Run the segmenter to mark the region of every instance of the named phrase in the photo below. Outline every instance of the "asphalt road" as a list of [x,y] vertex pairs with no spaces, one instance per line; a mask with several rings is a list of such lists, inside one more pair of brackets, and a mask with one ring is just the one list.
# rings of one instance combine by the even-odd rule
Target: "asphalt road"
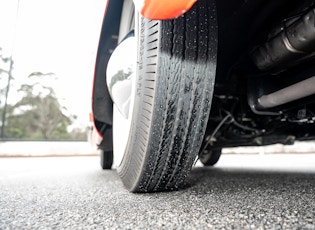
[[224,155],[216,168],[206,168],[198,167],[194,168],[189,179],[189,186],[184,190],[166,193],[146,194],[131,194],[125,190],[115,171],[101,171],[98,166],[98,157],[34,158],[0,158],[0,229],[58,229],[62,228],[75,229],[100,229],[104,228],[133,229],[207,229],[211,228],[240,229],[315,229],[315,153],[306,155],[267,155],[243,156]]

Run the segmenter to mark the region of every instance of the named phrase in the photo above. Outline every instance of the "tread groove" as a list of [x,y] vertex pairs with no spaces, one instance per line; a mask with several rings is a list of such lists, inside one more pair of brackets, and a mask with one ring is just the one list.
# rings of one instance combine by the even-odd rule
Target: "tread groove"
[[[170,136],[170,143],[168,147],[167,155],[163,169],[156,184],[154,188],[154,190],[158,190],[161,186],[161,184],[165,184],[168,179],[167,177],[169,176],[168,172],[172,166],[169,166],[172,162],[174,158],[176,158],[178,153],[177,153],[175,149],[177,147],[173,145],[177,144],[175,139],[177,134],[179,123],[180,123],[179,118],[182,108],[182,98],[177,97],[175,102],[173,103],[176,104],[175,118],[174,121],[173,128],[169,136]],[[185,56],[186,46],[184,45],[186,41],[186,36],[173,36],[173,42],[174,44],[178,44],[180,43],[181,48],[176,47],[178,46],[173,46],[173,53],[176,53],[178,49],[184,51],[181,53],[185,54],[182,57],[185,61],[186,54]],[[184,65],[182,70],[181,68],[181,71],[173,73],[173,76],[177,76],[179,82],[177,87],[176,87],[179,93],[177,94],[181,95],[183,94],[184,86],[183,87],[184,81],[184,77],[180,77],[181,73],[185,73],[185,67]],[[173,31],[172,33],[176,35],[181,28],[177,28],[176,26],[173,27]],[[182,24],[178,27],[183,26],[184,31],[183,34],[187,33],[186,32],[185,28]],[[183,22],[184,18],[180,18],[180,22]],[[177,170],[175,169],[173,168],[173,170]]]

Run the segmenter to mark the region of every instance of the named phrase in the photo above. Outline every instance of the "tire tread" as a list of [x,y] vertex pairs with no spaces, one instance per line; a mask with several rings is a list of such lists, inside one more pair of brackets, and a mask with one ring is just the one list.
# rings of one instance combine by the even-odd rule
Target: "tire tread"
[[134,113],[141,115],[133,128],[134,135],[128,144],[128,148],[131,152],[124,157],[123,162],[118,171],[126,187],[132,192],[146,192],[172,190],[181,187],[197,156],[203,137],[209,116],[215,73],[216,55],[210,55],[216,52],[216,28],[211,26],[216,23],[215,17],[209,14],[214,6],[214,0],[199,0],[190,12],[179,18],[165,21],[151,21],[141,18],[140,45],[138,65],[137,101],[139,105]]

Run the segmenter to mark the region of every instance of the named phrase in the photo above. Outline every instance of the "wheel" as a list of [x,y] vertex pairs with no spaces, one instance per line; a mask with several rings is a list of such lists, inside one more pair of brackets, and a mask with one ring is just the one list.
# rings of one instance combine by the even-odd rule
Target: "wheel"
[[105,151],[101,150],[100,153],[100,164],[102,169],[111,169],[113,162],[113,151]]
[[199,159],[204,166],[212,166],[216,164],[219,160],[221,155],[221,149],[216,149],[218,150],[205,150],[201,153],[199,155]]
[[[124,8],[122,15],[122,21],[125,26],[127,18],[135,18],[135,23],[126,23],[134,26],[134,35],[133,39],[123,41],[119,47],[114,52],[108,64],[107,75],[107,82],[114,104],[113,128],[114,148],[115,161],[118,165],[117,171],[127,189],[133,192],[146,192],[163,191],[177,189],[184,185],[186,176],[190,171],[200,149],[207,124],[212,98],[216,67],[217,37],[216,13],[214,0],[199,0],[190,11],[183,16],[173,20],[159,21],[149,20],[139,16],[131,17],[132,13]],[[120,69],[114,70],[117,62],[122,65],[129,61],[122,61],[122,57],[132,57],[133,53],[135,57],[131,62],[128,74]],[[125,35],[129,32],[125,30]],[[130,96],[120,96],[126,94]]]

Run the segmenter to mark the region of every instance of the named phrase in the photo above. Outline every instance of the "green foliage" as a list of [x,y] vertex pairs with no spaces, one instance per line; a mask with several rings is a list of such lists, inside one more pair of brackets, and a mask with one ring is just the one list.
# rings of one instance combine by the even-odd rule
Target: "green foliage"
[[[21,99],[14,105],[7,104],[4,134],[5,138],[23,139],[40,140],[85,140],[87,139],[85,130],[75,129],[68,133],[68,128],[76,118],[75,116],[65,116],[66,109],[60,105],[53,89],[48,85],[43,84],[46,80],[51,81],[55,74],[51,73],[33,72],[25,79],[27,83],[20,86],[17,92],[21,95]],[[3,115],[7,86],[9,71],[12,66],[13,61],[11,58],[3,57],[1,46],[0,48],[0,115]],[[12,75],[10,79],[14,81]]]
[[[8,107],[8,111],[6,129],[6,137],[11,138],[19,138],[39,140],[42,139],[46,140],[59,139],[68,139],[72,136],[67,132],[67,127],[72,123],[71,119],[65,115],[62,110],[63,109],[56,98],[54,91],[51,87],[44,86],[37,82],[29,85],[26,84],[22,85],[19,90],[24,96],[14,105]],[[35,74],[31,76],[41,77],[41,74]]]
[[9,113],[7,118],[6,135],[7,137],[16,138],[39,139],[57,139],[61,137],[67,137],[67,126],[71,123],[70,119],[61,112],[59,102],[53,97],[49,95],[42,98],[38,96],[32,97],[25,97],[19,102],[13,106],[12,113]]

